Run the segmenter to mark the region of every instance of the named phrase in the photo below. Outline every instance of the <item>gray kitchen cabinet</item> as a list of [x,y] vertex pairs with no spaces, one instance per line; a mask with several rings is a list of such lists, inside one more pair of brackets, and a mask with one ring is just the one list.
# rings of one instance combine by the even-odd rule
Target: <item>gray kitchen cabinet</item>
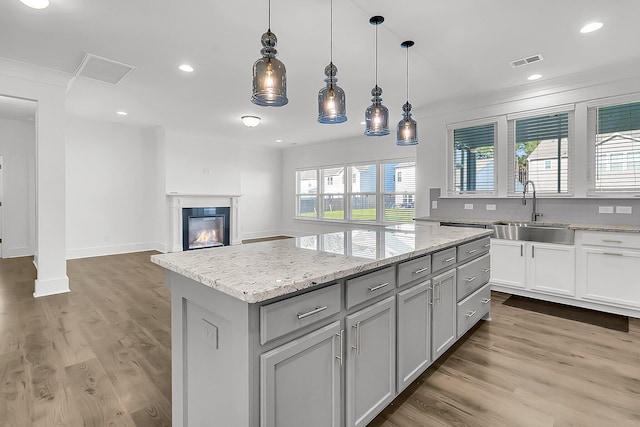
[[260,427],[339,427],[341,423],[341,395],[342,343],[343,335],[339,320],[263,354],[260,358]]
[[431,297],[432,301],[432,360],[436,360],[441,355],[456,341],[456,320],[457,316],[456,295],[456,270],[453,269],[434,277],[431,280],[433,289]]
[[431,364],[431,281],[426,281],[397,294],[398,323],[397,328],[398,335],[397,388],[398,394],[415,380]]
[[396,371],[396,299],[394,295],[347,316],[345,320],[346,350],[346,416],[347,426],[354,427],[364,426],[369,422],[385,407],[391,402],[396,395],[395,391],[396,387],[395,377]]

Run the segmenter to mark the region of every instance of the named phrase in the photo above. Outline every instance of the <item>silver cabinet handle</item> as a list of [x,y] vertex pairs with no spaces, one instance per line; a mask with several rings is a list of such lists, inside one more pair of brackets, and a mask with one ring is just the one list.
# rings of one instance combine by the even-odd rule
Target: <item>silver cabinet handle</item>
[[360,326],[360,322],[357,322],[356,324],[352,326],[355,330],[355,339],[356,345],[351,347],[354,351],[355,349],[356,355],[359,355],[361,351],[361,344],[360,339],[361,341]]
[[477,277],[473,276],[475,277],[470,277],[465,279],[466,282],[471,282],[475,280],[476,280]]
[[482,304],[488,304],[491,300],[491,298],[485,298],[481,300]]
[[531,247],[531,253],[533,259],[535,256],[535,247],[533,244]]
[[389,285],[389,282],[381,284],[373,287],[369,287],[368,289],[370,292],[374,292],[375,291],[383,288]]
[[300,320],[313,315],[321,312],[327,309],[329,307],[327,306],[319,306],[305,313],[298,313],[297,316],[299,320]]
[[429,270],[429,267],[424,267],[426,268],[422,268],[417,270],[412,273],[414,274],[418,274]]
[[620,253],[615,253],[603,252],[603,255],[616,256],[624,256],[624,254]]
[[434,292],[434,287],[429,287],[427,288],[430,292],[431,290],[431,298],[428,298],[427,302],[429,303],[427,304],[433,306]]
[[433,287],[437,287],[437,296],[436,301],[439,302],[440,302],[441,296],[441,282],[437,284]]
[[485,273],[489,273],[491,270],[491,268],[485,268],[487,269],[482,269],[482,272]]
[[476,313],[476,311],[471,311],[466,313],[465,312],[465,316],[469,318],[473,317]]
[[344,329],[341,329],[339,333],[335,335],[339,337],[339,355],[335,357],[340,361],[340,366],[344,365],[343,364],[343,350],[344,352],[343,345],[343,341]]
[[521,250],[521,258],[523,255],[523,246],[522,243],[520,248]]
[[490,243],[488,243],[484,245],[484,248],[489,248],[490,247]]
[[615,243],[620,244],[624,242],[620,240],[618,240],[602,239],[602,242],[605,243]]
[[472,250],[467,251],[467,254],[472,254],[478,251],[475,249],[474,249]]
[[445,258],[444,263],[448,263],[454,261],[455,261],[455,257],[451,257],[451,258],[446,259]]

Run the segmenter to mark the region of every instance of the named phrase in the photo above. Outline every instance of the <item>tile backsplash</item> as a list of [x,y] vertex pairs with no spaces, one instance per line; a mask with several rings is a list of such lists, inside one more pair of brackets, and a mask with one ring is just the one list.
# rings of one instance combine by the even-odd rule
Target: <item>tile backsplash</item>
[[[537,211],[544,215],[537,220],[543,222],[566,222],[590,224],[640,225],[640,199],[582,198],[539,198],[537,200]],[[441,198],[441,188],[431,188],[429,205],[431,209],[430,215],[440,217],[479,219],[496,219],[520,221],[530,221],[532,209],[531,195],[527,193],[527,205],[522,205],[522,198]],[[437,201],[435,209],[432,201]]]

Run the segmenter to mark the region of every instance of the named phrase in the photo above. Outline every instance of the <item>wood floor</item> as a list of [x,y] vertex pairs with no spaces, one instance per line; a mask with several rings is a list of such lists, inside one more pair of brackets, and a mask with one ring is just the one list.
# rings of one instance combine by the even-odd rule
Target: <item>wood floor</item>
[[[55,426],[170,426],[170,304],[162,269],[149,262],[150,252],[68,261],[72,293],[36,299],[32,296],[35,273],[30,257],[0,260],[0,427]],[[492,322],[482,322],[401,395],[371,423],[370,427],[457,426],[640,426],[640,321],[632,319],[629,334],[502,305],[506,295],[493,293]],[[220,427],[212,419],[211,427]]]

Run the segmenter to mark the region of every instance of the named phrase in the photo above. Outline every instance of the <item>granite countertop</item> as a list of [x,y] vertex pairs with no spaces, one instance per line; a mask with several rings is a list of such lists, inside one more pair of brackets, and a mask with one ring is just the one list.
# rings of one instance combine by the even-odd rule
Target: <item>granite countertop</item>
[[192,279],[202,284],[248,303],[256,303],[390,264],[490,235],[492,230],[451,227],[435,227],[431,225],[416,223],[372,230],[354,230],[295,238],[240,245],[156,255],[151,256],[152,262],[174,272]]
[[[640,233],[640,225],[623,225],[601,224],[566,223],[547,222],[539,221],[540,224],[551,225],[555,225],[575,230],[590,231],[615,232],[619,232]],[[456,218],[446,217],[427,216],[415,218],[415,221],[432,222],[443,222],[460,224],[481,225],[494,225],[500,222],[508,222],[512,220],[498,219],[486,219]],[[517,220],[513,220],[513,222],[521,222]]]

